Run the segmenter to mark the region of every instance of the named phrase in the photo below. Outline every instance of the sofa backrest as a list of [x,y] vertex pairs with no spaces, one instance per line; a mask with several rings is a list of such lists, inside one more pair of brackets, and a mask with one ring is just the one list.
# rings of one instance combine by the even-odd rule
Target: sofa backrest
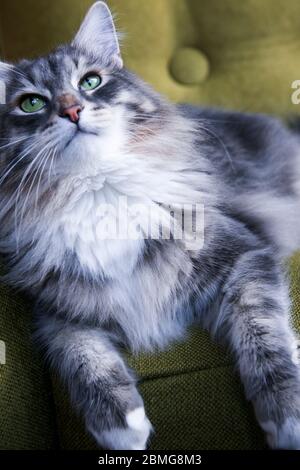
[[[243,110],[265,112],[283,115],[297,112],[299,108],[291,103],[291,83],[300,78],[300,30],[299,26],[300,8],[299,0],[197,0],[106,0],[116,14],[118,28],[127,35],[124,41],[124,53],[126,64],[172,100],[221,106]],[[5,55],[11,59],[43,53],[58,44],[70,40],[92,0],[11,0],[1,3],[0,16]]]

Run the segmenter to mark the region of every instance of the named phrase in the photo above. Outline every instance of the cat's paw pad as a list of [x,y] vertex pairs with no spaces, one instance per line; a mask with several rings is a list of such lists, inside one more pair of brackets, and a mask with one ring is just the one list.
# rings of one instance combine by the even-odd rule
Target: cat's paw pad
[[146,415],[143,407],[139,407],[127,414],[126,419],[127,427],[122,428],[118,427],[112,429],[108,431],[105,431],[100,434],[96,433],[91,430],[92,433],[100,445],[112,450],[145,450],[152,428],[152,426]]
[[300,420],[295,418],[288,418],[281,426],[272,421],[264,422],[261,423],[261,427],[266,433],[267,437],[267,441],[270,447],[274,449],[279,449],[300,450]]

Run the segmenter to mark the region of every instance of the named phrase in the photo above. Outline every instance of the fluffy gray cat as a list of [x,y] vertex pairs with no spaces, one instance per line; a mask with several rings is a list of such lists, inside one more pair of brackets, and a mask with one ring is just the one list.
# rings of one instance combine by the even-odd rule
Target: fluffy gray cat
[[[97,2],[90,10],[72,43],[36,60],[23,60],[14,65],[0,62],[0,78],[6,83],[7,103],[1,106],[0,213],[1,252],[8,266],[7,282],[35,298],[36,337],[51,365],[68,387],[72,401],[99,445],[111,449],[145,449],[152,427],[145,413],[134,375],[124,362],[118,348],[125,346],[134,352],[165,346],[182,335],[188,324],[199,323],[230,348],[244,385],[247,399],[252,401],[258,421],[266,433],[269,445],[274,448],[300,449],[300,371],[296,337],[290,325],[290,304],[283,258],[300,246],[299,204],[300,200],[300,148],[298,136],[274,118],[173,105],[163,99],[123,66],[112,16],[104,2]],[[203,245],[187,246],[191,235],[188,225],[182,224],[184,238],[174,236],[183,206],[204,207]],[[131,236],[103,236],[101,228],[112,220],[119,227],[130,218]],[[145,228],[149,210],[158,236],[152,238]],[[172,222],[169,237],[163,235],[170,217]]]

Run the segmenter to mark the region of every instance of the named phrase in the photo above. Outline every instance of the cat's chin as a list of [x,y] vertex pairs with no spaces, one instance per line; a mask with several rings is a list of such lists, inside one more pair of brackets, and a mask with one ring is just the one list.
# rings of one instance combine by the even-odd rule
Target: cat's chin
[[68,138],[64,144],[64,146],[63,150],[67,150],[68,148],[73,146],[76,145],[83,140],[88,139],[89,139],[93,136],[99,137],[99,133],[95,131],[82,128],[77,128],[73,135]]
[[70,164],[74,170],[77,162],[81,167],[82,161],[86,164],[91,161],[95,162],[102,146],[101,144],[102,142],[101,136],[97,134],[92,132],[82,131],[78,130],[75,135],[74,135],[67,140],[67,138],[62,144],[61,150],[60,152],[66,165],[69,166]]

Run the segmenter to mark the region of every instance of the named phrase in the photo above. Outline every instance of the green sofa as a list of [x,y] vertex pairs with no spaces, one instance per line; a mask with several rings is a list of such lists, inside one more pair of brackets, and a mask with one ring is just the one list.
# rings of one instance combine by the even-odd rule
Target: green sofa
[[[126,65],[138,73],[158,90],[173,100],[225,107],[248,111],[267,112],[285,117],[290,113],[297,113],[298,109],[291,101],[291,83],[300,77],[300,31],[299,27],[300,5],[298,0],[179,0],[107,0],[116,13],[119,29],[126,33],[123,48]],[[147,411],[155,429],[150,449],[194,450],[199,449],[261,449],[265,447],[264,436],[256,424],[251,406],[245,401],[241,384],[233,368],[231,358],[219,347],[211,342],[205,332],[193,328],[184,342],[176,344],[164,353],[134,357],[127,354],[129,363],[137,372],[140,378],[140,389],[145,399]],[[30,317],[31,305],[23,298],[5,287],[0,285],[0,340],[6,343],[6,364],[0,364],[0,449],[95,449],[95,443],[85,434],[81,420],[70,410],[67,394],[55,377],[50,378],[30,340]],[[11,0],[0,4],[0,39],[3,57],[10,60],[43,53],[52,47],[71,38],[92,0]],[[288,263],[291,274],[291,289],[295,327],[300,332],[300,255],[296,254]]]

